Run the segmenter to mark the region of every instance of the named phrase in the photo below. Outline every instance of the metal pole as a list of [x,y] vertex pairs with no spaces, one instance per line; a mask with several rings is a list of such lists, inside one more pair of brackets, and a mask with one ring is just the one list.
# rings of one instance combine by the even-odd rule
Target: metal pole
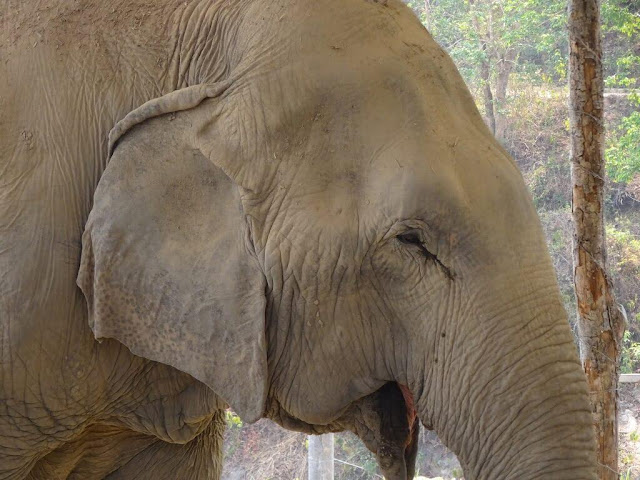
[[317,435],[312,435],[308,437],[308,480],[334,480],[334,434]]

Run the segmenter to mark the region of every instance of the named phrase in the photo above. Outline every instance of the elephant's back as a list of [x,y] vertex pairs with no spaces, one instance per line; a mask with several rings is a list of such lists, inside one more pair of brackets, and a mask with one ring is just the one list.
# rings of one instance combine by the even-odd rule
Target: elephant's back
[[[79,251],[82,229],[90,208],[93,191],[106,163],[106,136],[113,121],[108,113],[101,111],[100,79],[89,71],[72,68],[68,56],[56,54],[55,50],[45,44],[13,53],[2,66],[0,90],[3,94],[0,124],[0,168],[2,172],[0,184],[0,264],[3,272],[19,271],[23,292],[33,285],[24,283],[26,273],[33,268],[40,285],[47,277],[55,285],[59,276],[58,262],[60,245]],[[65,262],[75,263],[76,252],[67,251]],[[33,299],[40,298],[32,291],[29,296]]]
[[[73,371],[68,365],[86,365],[93,349],[80,296],[76,293],[74,272],[80,255],[79,240],[82,233],[83,218],[87,216],[95,177],[99,177],[104,156],[93,153],[100,149],[97,137],[100,131],[91,117],[84,117],[88,111],[86,90],[69,81],[74,88],[61,88],[70,68],[66,56],[43,42],[29,44],[24,36],[9,48],[3,48],[0,69],[0,323],[4,343],[10,345],[0,360],[0,403],[9,406],[19,418],[0,419],[0,435],[11,435],[14,427],[25,432],[24,446],[20,440],[14,447],[26,451],[19,457],[4,456],[0,447],[0,462],[6,468],[28,469],[30,464],[30,449],[39,450],[39,446],[29,444],[40,440],[39,431],[47,431],[51,413],[62,407],[54,401],[44,409],[39,408],[43,398],[59,398],[75,385]],[[37,425],[31,425],[29,415],[38,415]],[[34,412],[27,411],[28,404],[36,407]]]
[[[157,56],[161,56],[163,48],[136,44],[131,36],[113,37],[103,18],[84,35],[76,38],[60,36],[67,31],[55,26],[61,19],[44,8],[31,12],[24,9],[9,14],[17,26],[26,25],[27,31],[14,36],[8,31],[1,32],[0,63],[0,327],[9,328],[15,348],[24,348],[27,359],[32,348],[41,348],[44,334],[45,342],[61,341],[61,331],[70,328],[70,321],[87,330],[82,297],[75,284],[83,229],[91,207],[93,194],[107,162],[107,134],[115,123],[131,110],[159,93]],[[149,58],[139,55],[135,64],[130,60],[130,50],[149,53]],[[28,13],[41,14],[41,19],[24,20]],[[90,2],[78,8],[85,12],[92,12]],[[73,15],[67,20],[73,28]],[[24,2],[30,8],[35,2]],[[52,26],[47,30],[47,19]]]
[[50,43],[59,48],[80,43],[92,36],[98,30],[114,36],[125,35],[130,30],[141,27],[145,24],[154,23],[153,30],[157,33],[167,17],[185,2],[180,0],[49,0],[45,2],[38,0],[6,0],[3,4],[3,10],[0,14],[0,49],[4,50],[19,45],[21,41]]
[[[55,420],[55,414],[73,403],[80,412],[89,412],[103,401],[105,387],[95,377],[95,371],[109,371],[116,359],[134,364],[125,348],[108,341],[99,346],[89,330],[83,296],[75,283],[80,256],[81,238],[97,184],[107,163],[107,141],[109,129],[132,109],[162,92],[160,58],[166,54],[162,41],[150,47],[131,40],[143,34],[115,36],[102,16],[86,18],[81,35],[71,35],[78,13],[70,14],[64,27],[64,17],[46,10],[61,5],[82,4],[80,13],[92,12],[90,2],[24,2],[22,10],[4,9],[8,13],[0,22],[12,27],[0,30],[0,336],[7,347],[0,354],[0,404],[11,409],[13,417],[0,416],[0,436],[20,430],[24,445],[17,441],[13,450],[24,448],[23,456],[3,456],[5,450],[0,446],[0,465],[14,461],[28,469],[30,457],[52,442],[66,440],[85,416],[79,414],[61,430]],[[98,22],[92,26],[87,20],[91,18]]]
[[[10,27],[3,31],[0,47],[0,234],[0,267],[9,251],[13,268],[27,251],[32,264],[45,261],[47,269],[53,268],[62,257],[67,265],[77,266],[82,232],[91,207],[93,194],[107,162],[107,140],[110,129],[131,110],[162,93],[161,72],[168,45],[166,40],[157,40],[143,44],[138,41],[143,31],[115,36],[117,29],[128,29],[137,22],[133,17],[145,14],[145,2],[135,1],[121,11],[125,3],[119,2],[108,8],[108,2],[59,2],[25,2],[16,10],[7,9]],[[145,31],[166,19],[156,11],[141,29]],[[122,17],[127,19],[118,28],[110,30]],[[67,250],[63,255],[56,251],[62,245]],[[39,278],[44,273],[40,265]]]

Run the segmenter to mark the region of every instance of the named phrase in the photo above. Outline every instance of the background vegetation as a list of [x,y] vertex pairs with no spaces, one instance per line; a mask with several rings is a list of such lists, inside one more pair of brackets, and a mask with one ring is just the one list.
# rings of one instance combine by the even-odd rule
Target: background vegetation
[[[570,320],[576,322],[572,269],[571,189],[567,75],[568,54],[566,0],[405,0],[436,39],[453,58],[475,97],[478,106],[490,128],[517,162],[530,189],[542,221]],[[640,0],[602,0],[603,59],[606,83],[605,101],[608,192],[606,201],[607,229],[610,268],[618,300],[625,309],[628,326],[622,358],[622,373],[640,372]],[[227,464],[224,478],[287,479],[306,478],[306,436],[282,431],[266,420],[248,428],[230,414],[226,446]],[[621,393],[621,465],[629,478],[640,478],[640,432],[636,421],[640,416],[639,391],[626,386]],[[367,479],[380,478],[373,458],[354,436],[343,434],[336,437],[336,479]],[[462,474],[454,457],[441,446],[432,433],[422,433],[418,467],[420,475],[458,477]]]

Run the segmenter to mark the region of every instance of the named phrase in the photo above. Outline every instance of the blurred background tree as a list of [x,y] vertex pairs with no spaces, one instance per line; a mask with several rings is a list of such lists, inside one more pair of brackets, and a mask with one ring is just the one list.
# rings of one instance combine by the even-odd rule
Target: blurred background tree
[[414,0],[408,2],[439,43],[450,53],[465,78],[473,87],[491,130],[501,140],[506,126],[507,108],[506,102],[511,74],[517,74],[559,82],[566,77],[566,2],[559,0],[433,0],[428,1]]

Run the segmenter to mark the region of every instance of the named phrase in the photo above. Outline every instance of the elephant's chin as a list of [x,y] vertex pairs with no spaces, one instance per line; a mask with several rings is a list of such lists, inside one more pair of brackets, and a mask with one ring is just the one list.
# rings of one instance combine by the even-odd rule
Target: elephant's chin
[[382,473],[387,480],[406,480],[414,477],[419,431],[419,421],[414,406],[413,397],[409,389],[394,382],[389,382],[376,391],[352,403],[338,419],[326,425],[312,425],[297,419],[284,410],[276,400],[270,400],[266,416],[285,428],[310,434],[320,434],[348,430],[356,434],[376,457]]

